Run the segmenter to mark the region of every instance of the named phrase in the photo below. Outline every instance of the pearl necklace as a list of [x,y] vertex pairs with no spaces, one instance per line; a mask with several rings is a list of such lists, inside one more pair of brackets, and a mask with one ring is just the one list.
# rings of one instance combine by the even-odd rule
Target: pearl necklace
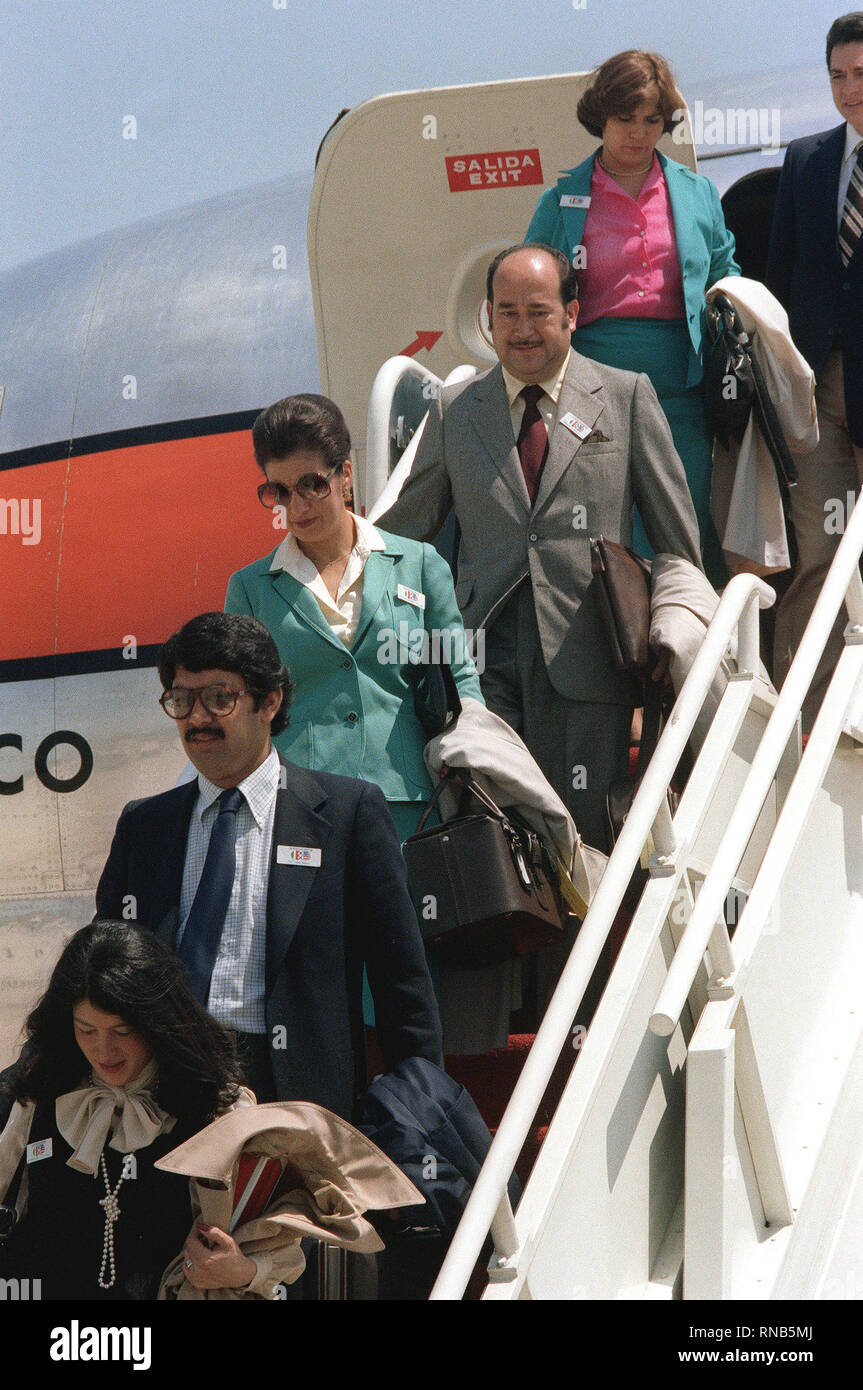
[[[103,1150],[100,1159],[100,1170],[104,1179],[106,1195],[98,1201],[104,1210],[105,1224],[102,1259],[99,1274],[99,1287],[106,1290],[114,1287],[116,1276],[114,1238],[114,1227],[120,1215],[120,1208],[118,1198],[119,1189],[126,1175],[126,1163],[113,1190],[111,1189]],[[109,1274],[109,1280],[105,1282],[106,1270]]]
[[627,178],[639,176],[648,173],[653,165],[653,156],[647,166],[642,169],[629,171],[617,171],[613,169],[605,163],[601,155],[597,156],[600,166],[613,177],[622,177]]

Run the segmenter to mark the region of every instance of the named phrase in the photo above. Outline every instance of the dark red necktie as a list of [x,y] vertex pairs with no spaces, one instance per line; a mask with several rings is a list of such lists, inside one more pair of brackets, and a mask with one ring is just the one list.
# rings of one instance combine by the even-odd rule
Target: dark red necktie
[[517,442],[517,448],[531,504],[535,502],[541,473],[548,450],[548,435],[546,426],[538,407],[539,398],[545,393],[540,385],[527,385],[519,392],[525,403],[524,410]]

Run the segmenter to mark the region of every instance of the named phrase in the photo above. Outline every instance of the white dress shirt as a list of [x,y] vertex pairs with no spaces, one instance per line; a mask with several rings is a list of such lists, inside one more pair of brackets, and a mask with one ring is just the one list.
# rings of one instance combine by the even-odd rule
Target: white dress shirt
[[[266,910],[276,797],[280,779],[280,761],[274,748],[263,763],[238,786],[244,799],[237,813],[236,860],[234,883],[212,976],[207,1008],[224,1025],[238,1031],[263,1034],[266,1030],[265,997]],[[218,814],[217,799],[223,790],[198,773],[199,794],[191,816],[181,888],[179,946],[203,870],[212,829]]]
[[[545,423],[550,438],[557,416],[557,405],[564,377],[569,364],[571,354],[570,350],[558,372],[552,377],[538,383],[545,394],[538,399],[538,409]],[[503,377],[508,399],[515,441],[517,441],[526,403],[520,394],[526,383],[518,379],[502,367]]]
[[386,549],[385,542],[371,522],[358,515],[353,515],[356,532],[356,540],[350,555],[335,598],[330,594],[314,563],[304,554],[292,533],[288,533],[274,554],[270,567],[270,572],[284,571],[308,588],[315,598],[323,616],[335,635],[350,649],[359,621],[362,605],[364,568],[371,551]]

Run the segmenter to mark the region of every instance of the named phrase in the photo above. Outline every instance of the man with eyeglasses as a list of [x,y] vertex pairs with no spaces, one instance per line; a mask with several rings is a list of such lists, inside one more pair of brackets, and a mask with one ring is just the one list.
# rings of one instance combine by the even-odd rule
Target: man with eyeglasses
[[270,738],[285,728],[293,684],[264,625],[248,615],[209,613],[195,617],[165,643],[158,658],[163,710],[176,722],[181,745],[198,772],[197,780],[124,808],[96,894],[99,916],[130,918],[150,927],[181,955],[194,992],[214,1016],[238,1034],[249,1081],[259,1100],[311,1100],[348,1118],[367,1078],[362,1002],[363,965],[374,997],[378,1037],[388,1069],[410,1055],[442,1064],[439,1019],[395,829],[380,790],[367,782],[303,769],[279,759]]

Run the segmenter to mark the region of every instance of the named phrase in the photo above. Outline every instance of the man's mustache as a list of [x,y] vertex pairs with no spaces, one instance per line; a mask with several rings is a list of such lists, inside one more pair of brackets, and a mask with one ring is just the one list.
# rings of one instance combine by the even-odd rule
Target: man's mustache
[[218,725],[206,728],[189,729],[184,737],[186,742],[193,742],[198,735],[203,734],[215,735],[219,738],[224,739],[225,735],[223,730]]

